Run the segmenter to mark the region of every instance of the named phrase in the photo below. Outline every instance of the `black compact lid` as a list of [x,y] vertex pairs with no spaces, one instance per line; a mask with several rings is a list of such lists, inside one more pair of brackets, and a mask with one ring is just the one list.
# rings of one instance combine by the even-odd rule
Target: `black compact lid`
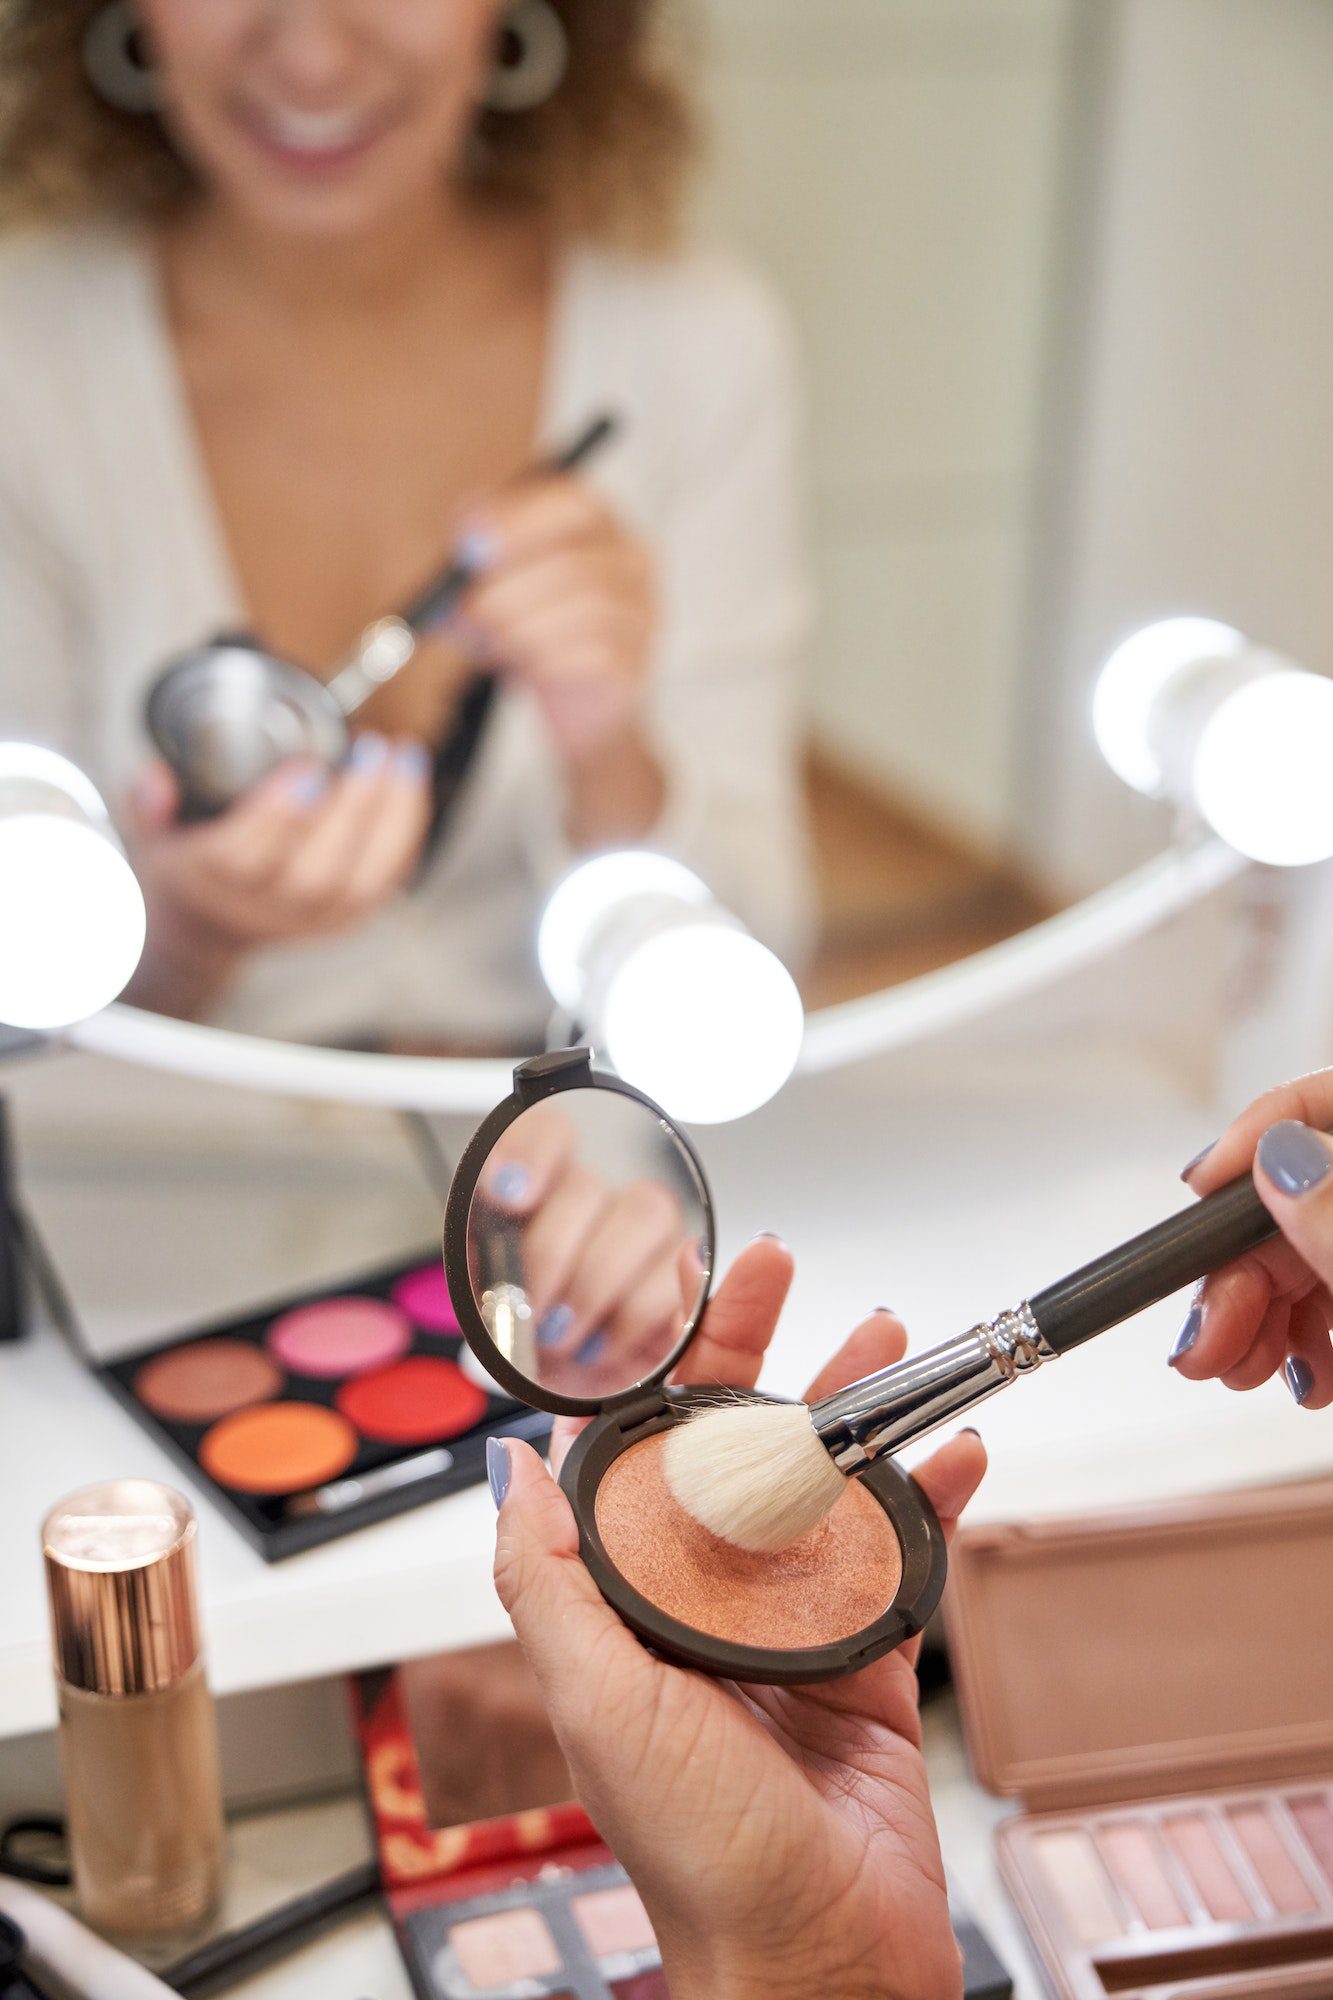
[[594,1067],[590,1049],[576,1048],[537,1056],[514,1069],[514,1091],[485,1118],[462,1155],[447,1198],[443,1258],[450,1294],[464,1337],[481,1366],[506,1392],[533,1406],[562,1414],[589,1416],[616,1409],[667,1378],[694,1337],[711,1289],[715,1237],[713,1204],[701,1163],[691,1142],[656,1103],[615,1076]]

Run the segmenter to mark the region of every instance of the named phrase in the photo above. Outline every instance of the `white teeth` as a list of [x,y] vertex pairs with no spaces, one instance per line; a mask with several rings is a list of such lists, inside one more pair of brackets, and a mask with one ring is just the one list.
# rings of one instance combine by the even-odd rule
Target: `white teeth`
[[287,109],[265,113],[263,122],[270,135],[280,144],[292,150],[313,153],[335,150],[353,144],[364,136],[369,127],[359,115],[345,112],[315,113]]

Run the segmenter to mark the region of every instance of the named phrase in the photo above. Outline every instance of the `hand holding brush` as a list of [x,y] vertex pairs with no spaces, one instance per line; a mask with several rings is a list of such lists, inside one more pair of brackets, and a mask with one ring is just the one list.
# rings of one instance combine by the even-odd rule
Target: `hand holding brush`
[[[1333,1365],[1329,1354],[1330,1294],[1320,1268],[1333,1271],[1333,1155],[1325,1135],[1288,1119],[1271,1125],[1259,1143],[1257,1170],[1217,1184],[1228,1163],[1245,1158],[1249,1127],[1280,1107],[1327,1119],[1333,1108],[1333,1083],[1327,1073],[1261,1101],[1207,1156],[1209,1192],[1198,1202],[967,1332],[805,1408],[773,1403],[726,1404],[704,1409],[672,1431],[663,1455],[667,1481],[682,1506],[707,1529],[743,1549],[771,1554],[816,1527],[843,1494],[845,1483],[885,1454],[896,1453],[1042,1364],[1057,1358],[1198,1279],[1211,1280],[1215,1319],[1222,1322],[1201,1358],[1222,1360],[1250,1339],[1227,1372],[1239,1388],[1267,1378],[1287,1352],[1287,1379],[1299,1401],[1333,1398]],[[1206,1285],[1172,1358],[1180,1364],[1193,1349],[1209,1311]],[[1281,1220],[1290,1241],[1275,1245]]]

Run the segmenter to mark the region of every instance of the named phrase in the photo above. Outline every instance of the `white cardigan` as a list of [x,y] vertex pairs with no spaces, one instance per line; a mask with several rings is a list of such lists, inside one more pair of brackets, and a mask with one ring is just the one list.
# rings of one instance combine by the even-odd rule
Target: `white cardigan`
[[[790,336],[767,293],[724,257],[698,252],[652,262],[585,248],[569,254],[562,271],[538,443],[549,449],[602,407],[622,414],[624,428],[588,473],[652,542],[660,567],[664,619],[653,666],[650,729],[668,775],[668,806],[645,843],[680,856],[760,935],[790,957],[803,943],[807,889],[798,784],[798,670],[807,624],[807,586],[797,494],[796,391]],[[147,247],[133,236],[91,231],[13,237],[0,246],[0,734],[59,746],[89,771],[115,805],[146,758],[143,693],[167,658],[218,630],[248,623],[199,455]],[[535,964],[534,925],[546,889],[570,858],[562,842],[562,777],[535,711],[520,692],[496,702],[480,754],[439,848],[416,882],[354,933],[256,952],[214,1017],[255,1032],[303,1038],[409,1037],[504,1044],[539,1033],[548,1009]]]

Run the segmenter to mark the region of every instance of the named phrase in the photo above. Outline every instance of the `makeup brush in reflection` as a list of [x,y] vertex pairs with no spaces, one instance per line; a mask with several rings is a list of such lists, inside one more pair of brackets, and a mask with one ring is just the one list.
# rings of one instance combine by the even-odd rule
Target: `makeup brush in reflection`
[[674,1426],[664,1448],[664,1471],[675,1497],[702,1525],[740,1548],[775,1553],[818,1524],[839,1498],[846,1482],[882,1455],[899,1451],[1040,1365],[1078,1346],[1261,1244],[1277,1231],[1248,1173],[991,1320],[812,1404],[719,1403]]

